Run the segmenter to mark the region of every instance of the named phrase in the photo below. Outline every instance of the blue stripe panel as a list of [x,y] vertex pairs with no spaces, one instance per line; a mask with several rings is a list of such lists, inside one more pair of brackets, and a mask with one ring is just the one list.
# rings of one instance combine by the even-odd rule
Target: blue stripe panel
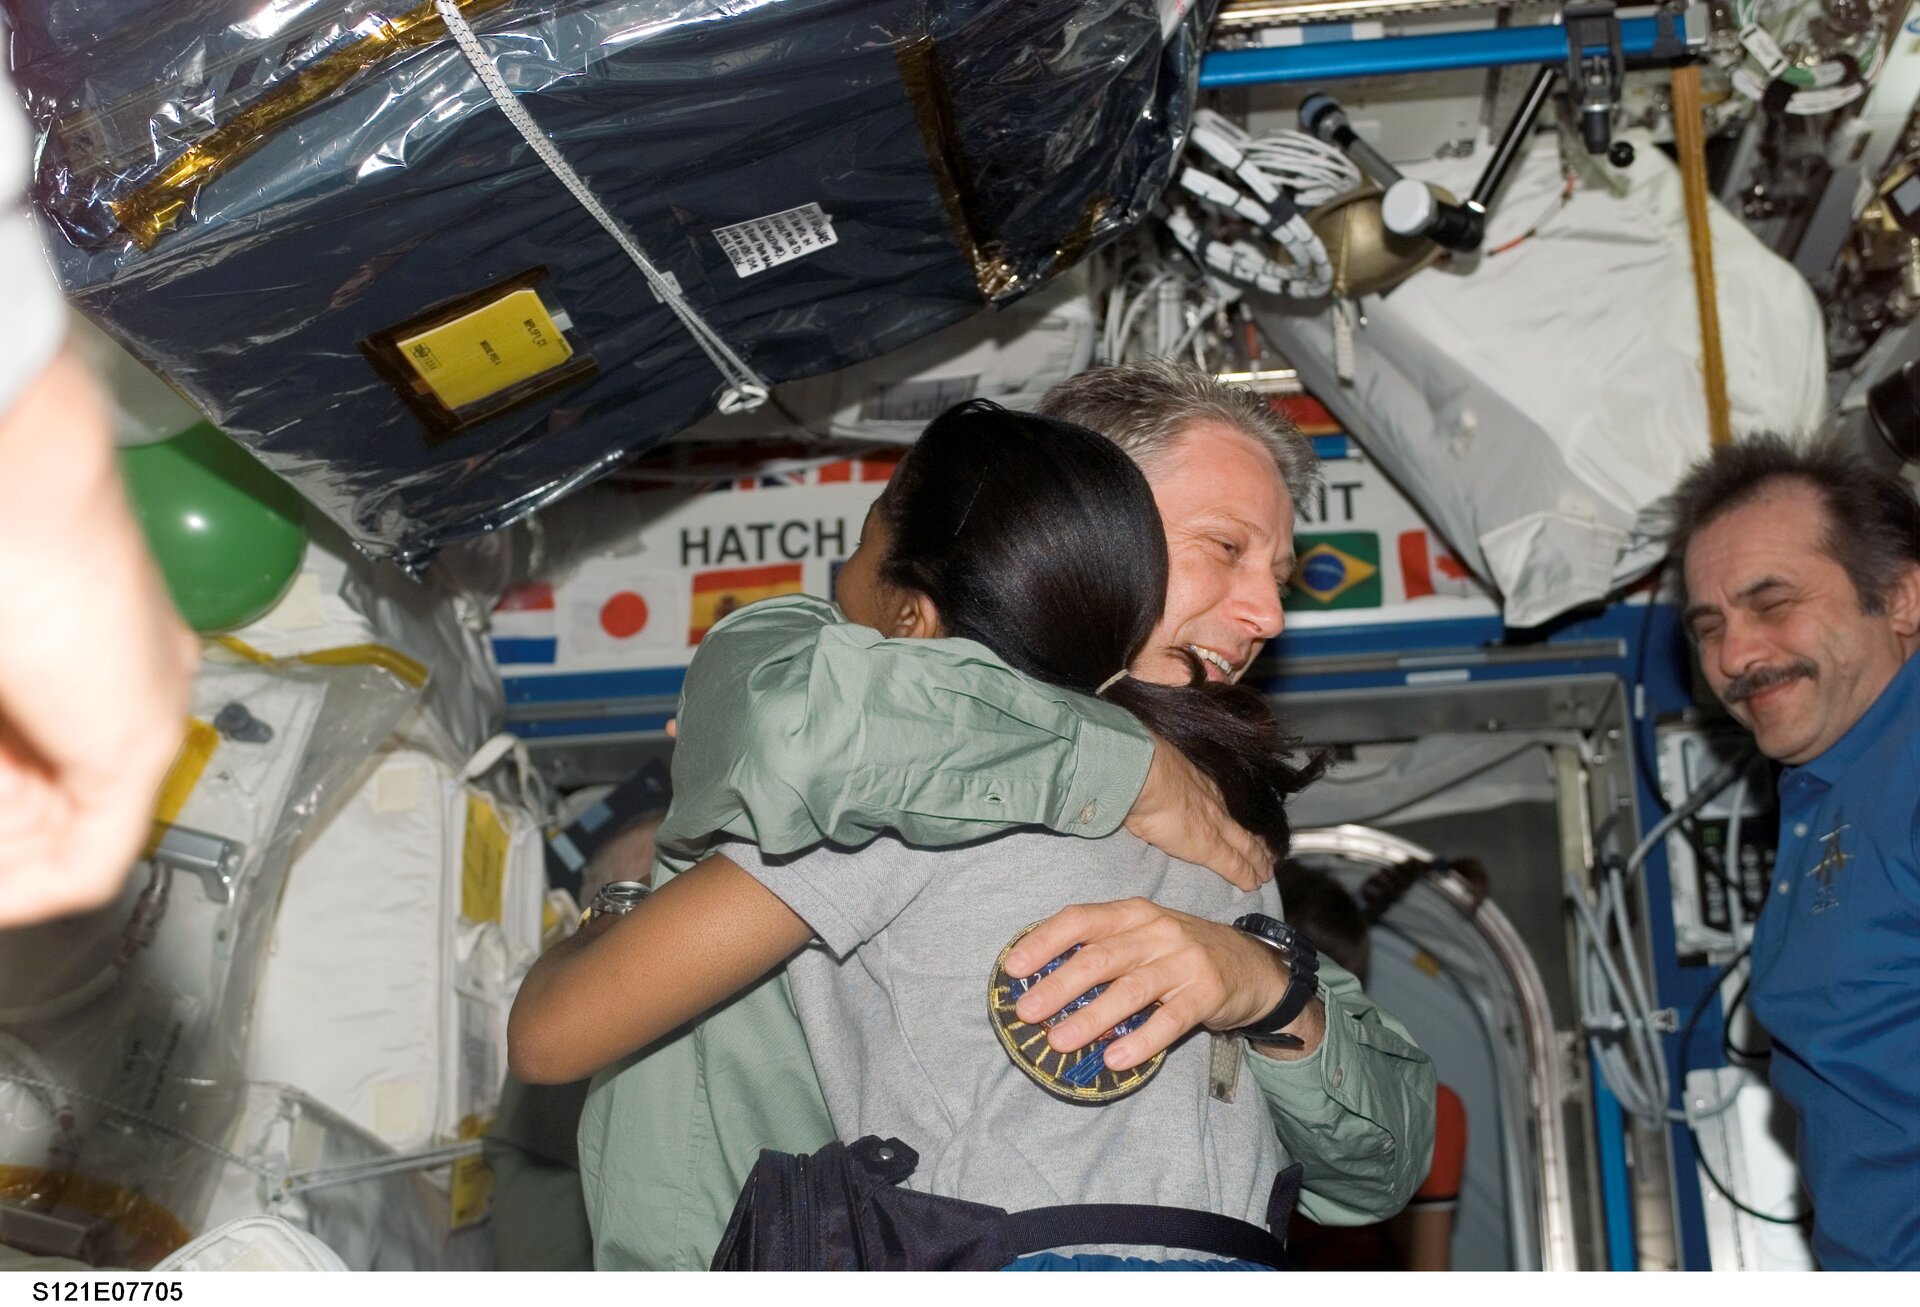
[[[1564,64],[1569,54],[1564,29],[1558,25],[1532,25],[1414,36],[1212,52],[1204,57],[1198,82],[1202,88],[1339,79],[1526,64]],[[1629,60],[1650,55],[1665,31],[1670,40],[1679,34],[1671,20],[1640,18],[1620,22],[1622,50]]]
[[1593,1096],[1597,1149],[1609,1270],[1638,1270],[1633,1219],[1633,1197],[1626,1159],[1625,1120],[1621,1107],[1589,1051],[1589,1073]]
[[545,638],[494,637],[491,641],[496,662],[503,665],[522,664],[553,664],[557,658],[557,639]]
[[655,668],[504,678],[506,701],[509,705],[604,701],[637,698],[678,696],[685,676],[685,667]]
[[1341,460],[1354,456],[1349,437],[1343,434],[1314,435],[1311,440],[1316,456],[1322,460]]
[[508,724],[514,734],[524,740],[550,740],[620,734],[664,732],[670,714],[636,714],[627,716],[613,717],[517,721],[509,715]]

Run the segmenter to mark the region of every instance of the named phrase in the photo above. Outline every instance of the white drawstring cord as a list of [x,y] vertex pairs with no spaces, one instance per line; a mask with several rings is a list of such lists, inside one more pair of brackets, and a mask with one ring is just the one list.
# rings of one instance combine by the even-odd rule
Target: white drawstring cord
[[732,414],[758,409],[768,398],[769,386],[698,314],[681,295],[676,280],[655,268],[623,225],[605,208],[509,89],[475,33],[459,10],[458,0],[435,0],[436,8],[479,80],[534,153],[579,203],[612,238],[644,276],[657,299],[674,313],[727,382],[716,404],[721,413]]

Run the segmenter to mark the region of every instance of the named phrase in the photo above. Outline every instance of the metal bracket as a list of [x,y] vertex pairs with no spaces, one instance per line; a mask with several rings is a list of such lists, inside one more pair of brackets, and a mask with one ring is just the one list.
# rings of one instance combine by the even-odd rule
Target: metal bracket
[[1611,116],[1620,96],[1625,70],[1625,59],[1618,16],[1613,0],[1574,0],[1563,7],[1562,20],[1568,47],[1566,71],[1568,94],[1580,113],[1583,140],[1590,155],[1605,153],[1611,141]]
[[151,855],[151,859],[177,873],[191,874],[199,878],[209,901],[224,905],[232,903],[234,882],[239,873],[243,847],[222,837],[178,826],[168,826]]

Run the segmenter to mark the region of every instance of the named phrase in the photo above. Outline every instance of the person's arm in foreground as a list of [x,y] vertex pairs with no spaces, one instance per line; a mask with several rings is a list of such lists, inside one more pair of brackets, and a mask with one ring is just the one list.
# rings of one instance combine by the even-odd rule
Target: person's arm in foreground
[[155,795],[183,736],[197,646],[176,615],[131,514],[120,483],[104,413],[87,374],[71,352],[61,352],[0,418],[0,712],[0,928],[99,907],[118,894],[150,829]]
[[1212,784],[1175,750],[1154,740],[1135,718],[1115,706],[1022,677],[974,641],[883,638],[869,628],[846,623],[823,601],[797,597],[759,603],[730,616],[706,636],[686,676],[674,764],[677,832],[709,834],[744,818],[755,842],[769,854],[795,852],[825,840],[854,846],[887,829],[924,848],[949,846],[1007,828],[1030,825],[1092,838],[1121,827],[1177,857],[1212,868],[1243,889],[1271,879],[1272,860],[1262,845],[1228,818]]
[[814,936],[810,927],[773,894],[731,860],[717,854],[669,881],[626,916],[600,919],[548,949],[532,967],[515,998],[507,1033],[511,1074],[528,1084],[562,1084],[582,1078],[667,1034],[750,985],[798,951]]
[[[1428,1171],[1433,1145],[1436,1082],[1431,1062],[1397,1022],[1366,998],[1354,976],[1322,958],[1318,997],[1286,1031],[1303,1039],[1302,1049],[1252,1045],[1245,1060],[1268,1106],[1277,1135],[1289,1154],[1306,1168],[1301,1210],[1323,1224],[1362,1224],[1400,1211]],[[1023,996],[1016,1009],[1023,1020],[1039,1020],[1100,983],[1109,988],[1093,1002],[1049,1030],[1050,1043],[1060,1050],[1077,1049],[1127,1016],[1157,1002],[1161,1006],[1139,1030],[1108,1047],[1104,1058],[1115,1070],[1137,1065],[1195,1029],[1230,1030],[1257,1020],[1276,1007],[1285,989],[1285,974],[1271,949],[1229,926],[1135,899],[1069,907],[1034,928],[1007,959],[1010,973],[1025,976],[1077,944],[1081,950]]]

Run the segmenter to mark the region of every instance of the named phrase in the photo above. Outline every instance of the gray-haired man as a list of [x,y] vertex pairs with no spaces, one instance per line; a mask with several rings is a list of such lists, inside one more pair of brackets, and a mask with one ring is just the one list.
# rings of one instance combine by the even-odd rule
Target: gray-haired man
[[[1173,749],[1157,747],[1133,718],[1110,705],[1024,680],[966,641],[887,641],[841,622],[830,605],[797,597],[758,604],[713,630],[688,676],[674,767],[676,802],[660,835],[663,875],[685,868],[723,831],[751,839],[769,853],[793,852],[824,840],[856,845],[889,828],[911,843],[939,848],[1019,824],[1096,838],[1120,828],[1245,886],[1272,873],[1271,856],[1227,819],[1214,793]],[[580,1134],[583,1179],[600,1267],[695,1269],[705,1265],[760,1148],[808,1153],[833,1136],[783,977],[777,975],[680,1036],[601,1073],[590,1095]],[[1215,679],[1237,679],[1282,626],[1281,589],[1293,570],[1293,501],[1314,482],[1311,447],[1257,396],[1170,364],[1098,369],[1056,387],[1042,409],[1109,435],[1142,465],[1167,529],[1170,563],[1167,606],[1149,642],[1155,680],[1185,682],[1191,653]],[[1425,1173],[1432,1140],[1434,1080],[1430,1062],[1344,971],[1325,967],[1317,998],[1286,1030],[1302,1047],[1254,1049],[1245,1060],[1285,1150],[1307,1167],[1302,1209],[1330,1224],[1377,1220],[1401,1207]],[[1103,998],[1052,1029],[1055,1047],[1075,1048],[1150,1001],[1162,1004],[1152,1023],[1106,1050],[1111,1066],[1133,1065],[1195,1028],[1232,1029],[1256,1022],[1280,1003],[1290,976],[1271,948],[1228,926],[1134,900],[1070,907],[1036,928],[1008,964],[1024,975],[1077,942],[1087,947],[1029,993],[1022,1016],[1056,1010],[1101,980],[1117,982]]]

